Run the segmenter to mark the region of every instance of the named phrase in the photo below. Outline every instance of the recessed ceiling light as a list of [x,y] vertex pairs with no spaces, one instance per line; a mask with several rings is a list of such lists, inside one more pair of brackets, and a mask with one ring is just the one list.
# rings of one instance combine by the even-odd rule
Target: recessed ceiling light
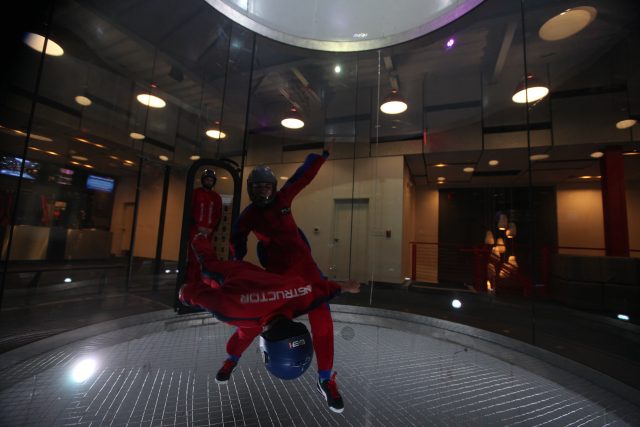
[[90,106],[92,103],[91,99],[87,97],[82,95],[79,95],[74,98],[75,102],[82,106]]
[[159,155],[158,158],[163,161],[168,161],[169,159],[169,157],[165,155]]
[[285,182],[288,178],[287,176],[281,176],[279,177],[281,180],[285,180]]
[[437,178],[438,181],[442,181],[447,179],[446,178],[442,176],[441,176]]
[[634,151],[632,152],[626,152],[622,154],[626,156],[631,156],[640,154],[640,152]]
[[201,157],[198,155],[191,155],[189,158],[190,160],[195,161],[199,160]]
[[579,32],[589,25],[597,17],[597,10],[589,6],[581,6],[569,9],[553,17],[547,21],[540,27],[539,32],[540,38],[546,41],[555,41],[565,39]]
[[133,161],[129,160],[124,160],[123,163],[124,165],[131,166],[135,165],[135,163]]
[[154,108],[162,108],[166,106],[166,102],[161,98],[154,95],[148,94],[140,94],[135,98],[142,104],[149,107]]
[[581,176],[578,178],[583,179],[589,179],[593,178],[592,176],[588,176],[584,175],[586,176]]
[[70,157],[76,160],[82,161],[86,161],[89,159],[86,157],[77,155],[73,155]]
[[439,180],[438,179],[437,184],[441,185],[445,183],[445,180]]
[[224,139],[226,136],[227,135],[223,132],[219,130],[215,129],[210,129],[205,132],[207,136],[213,139]]
[[625,129],[629,128],[633,126],[637,123],[637,120],[635,119],[626,119],[624,120],[618,121],[616,124],[616,128],[621,129]]
[[439,163],[434,165],[435,167],[439,167],[439,168],[447,166],[447,165],[443,163]]
[[82,166],[89,169],[93,169],[95,167],[89,164],[83,164]]
[[[23,42],[28,46],[33,49],[39,52],[43,51],[45,43],[45,38],[39,34],[29,33],[25,33],[23,38]],[[62,56],[64,53],[64,51],[60,45],[53,40],[49,39],[46,44],[46,49],[45,54],[53,56]]]
[[111,155],[108,157],[114,160],[120,160],[117,156],[113,155]]
[[591,157],[595,159],[596,159],[600,158],[604,156],[604,153],[600,151],[595,151],[590,154],[590,158]]
[[136,132],[132,132],[129,134],[130,138],[137,140],[141,140],[145,139],[145,135]]
[[335,65],[334,70],[335,73],[337,74],[341,73],[341,66],[339,65]]
[[497,166],[499,163],[499,161],[497,160],[491,160],[487,163],[491,166]]
[[543,153],[539,154],[534,154],[530,156],[530,160],[535,161],[544,160],[549,158],[550,157],[549,154]]
[[475,169],[472,167],[466,167],[462,170],[466,173],[470,173],[474,172]]

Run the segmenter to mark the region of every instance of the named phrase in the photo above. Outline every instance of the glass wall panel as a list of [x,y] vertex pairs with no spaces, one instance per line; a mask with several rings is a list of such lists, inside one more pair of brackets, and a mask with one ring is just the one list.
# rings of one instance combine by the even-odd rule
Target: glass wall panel
[[[631,363],[637,354],[624,321],[637,322],[640,308],[638,282],[640,188],[637,120],[640,109],[639,6],[634,0],[594,1],[579,7],[572,2],[488,0],[449,25],[413,41],[372,51],[345,53],[319,52],[282,44],[257,35],[224,17],[206,2],[98,1],[38,2],[7,40],[11,59],[2,71],[0,107],[0,217],[3,270],[2,308],[135,292],[171,307],[183,248],[187,192],[199,186],[203,168],[214,167],[223,204],[222,221],[212,239],[220,258],[229,256],[234,199],[240,197],[240,209],[249,205],[246,178],[258,164],[272,167],[279,189],[301,177],[296,172],[309,156],[330,148],[329,156],[312,180],[295,197],[291,212],[323,274],[333,280],[355,279],[363,284],[361,295],[341,295],[335,302],[409,311],[469,325],[532,343],[593,367],[631,384],[618,360]],[[26,31],[43,36],[51,50],[48,55],[23,36]],[[406,103],[406,110],[392,115],[382,105],[392,98]],[[250,235],[246,260],[259,264],[256,236]],[[577,12],[584,27],[572,27],[563,19]],[[284,127],[283,120],[294,113],[300,121],[297,127]],[[242,189],[235,188],[232,171],[242,176]]]

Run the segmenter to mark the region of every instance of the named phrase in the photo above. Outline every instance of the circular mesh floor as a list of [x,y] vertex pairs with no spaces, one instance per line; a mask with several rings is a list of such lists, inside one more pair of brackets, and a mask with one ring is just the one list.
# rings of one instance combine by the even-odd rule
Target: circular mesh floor
[[[0,425],[267,425],[300,426],[330,425],[377,426],[466,425],[513,425],[526,426],[549,425],[627,425],[640,418],[638,407],[577,377],[562,385],[482,352],[430,337],[365,323],[335,322],[335,368],[340,391],[345,401],[345,411],[341,414],[331,413],[316,387],[315,364],[298,380],[282,381],[270,375],[262,365],[257,340],[246,352],[227,385],[217,385],[213,379],[225,356],[225,343],[233,328],[216,322],[204,313],[143,324],[102,334],[56,349],[3,370],[0,395]],[[76,362],[89,355],[98,362],[96,374],[78,385],[70,380],[70,371]]]

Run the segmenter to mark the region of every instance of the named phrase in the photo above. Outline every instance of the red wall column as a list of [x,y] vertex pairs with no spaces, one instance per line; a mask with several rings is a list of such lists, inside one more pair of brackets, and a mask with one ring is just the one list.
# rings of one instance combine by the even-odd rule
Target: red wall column
[[621,148],[605,148],[604,155],[601,159],[601,182],[604,220],[605,252],[607,256],[616,256],[629,257],[629,240],[624,175],[624,159]]

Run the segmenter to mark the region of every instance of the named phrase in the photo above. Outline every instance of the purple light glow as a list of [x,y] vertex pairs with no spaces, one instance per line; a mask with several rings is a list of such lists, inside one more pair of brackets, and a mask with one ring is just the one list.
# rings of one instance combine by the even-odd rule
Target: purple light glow
[[455,43],[455,39],[454,38],[450,38],[446,43],[446,46],[448,49],[453,47]]

